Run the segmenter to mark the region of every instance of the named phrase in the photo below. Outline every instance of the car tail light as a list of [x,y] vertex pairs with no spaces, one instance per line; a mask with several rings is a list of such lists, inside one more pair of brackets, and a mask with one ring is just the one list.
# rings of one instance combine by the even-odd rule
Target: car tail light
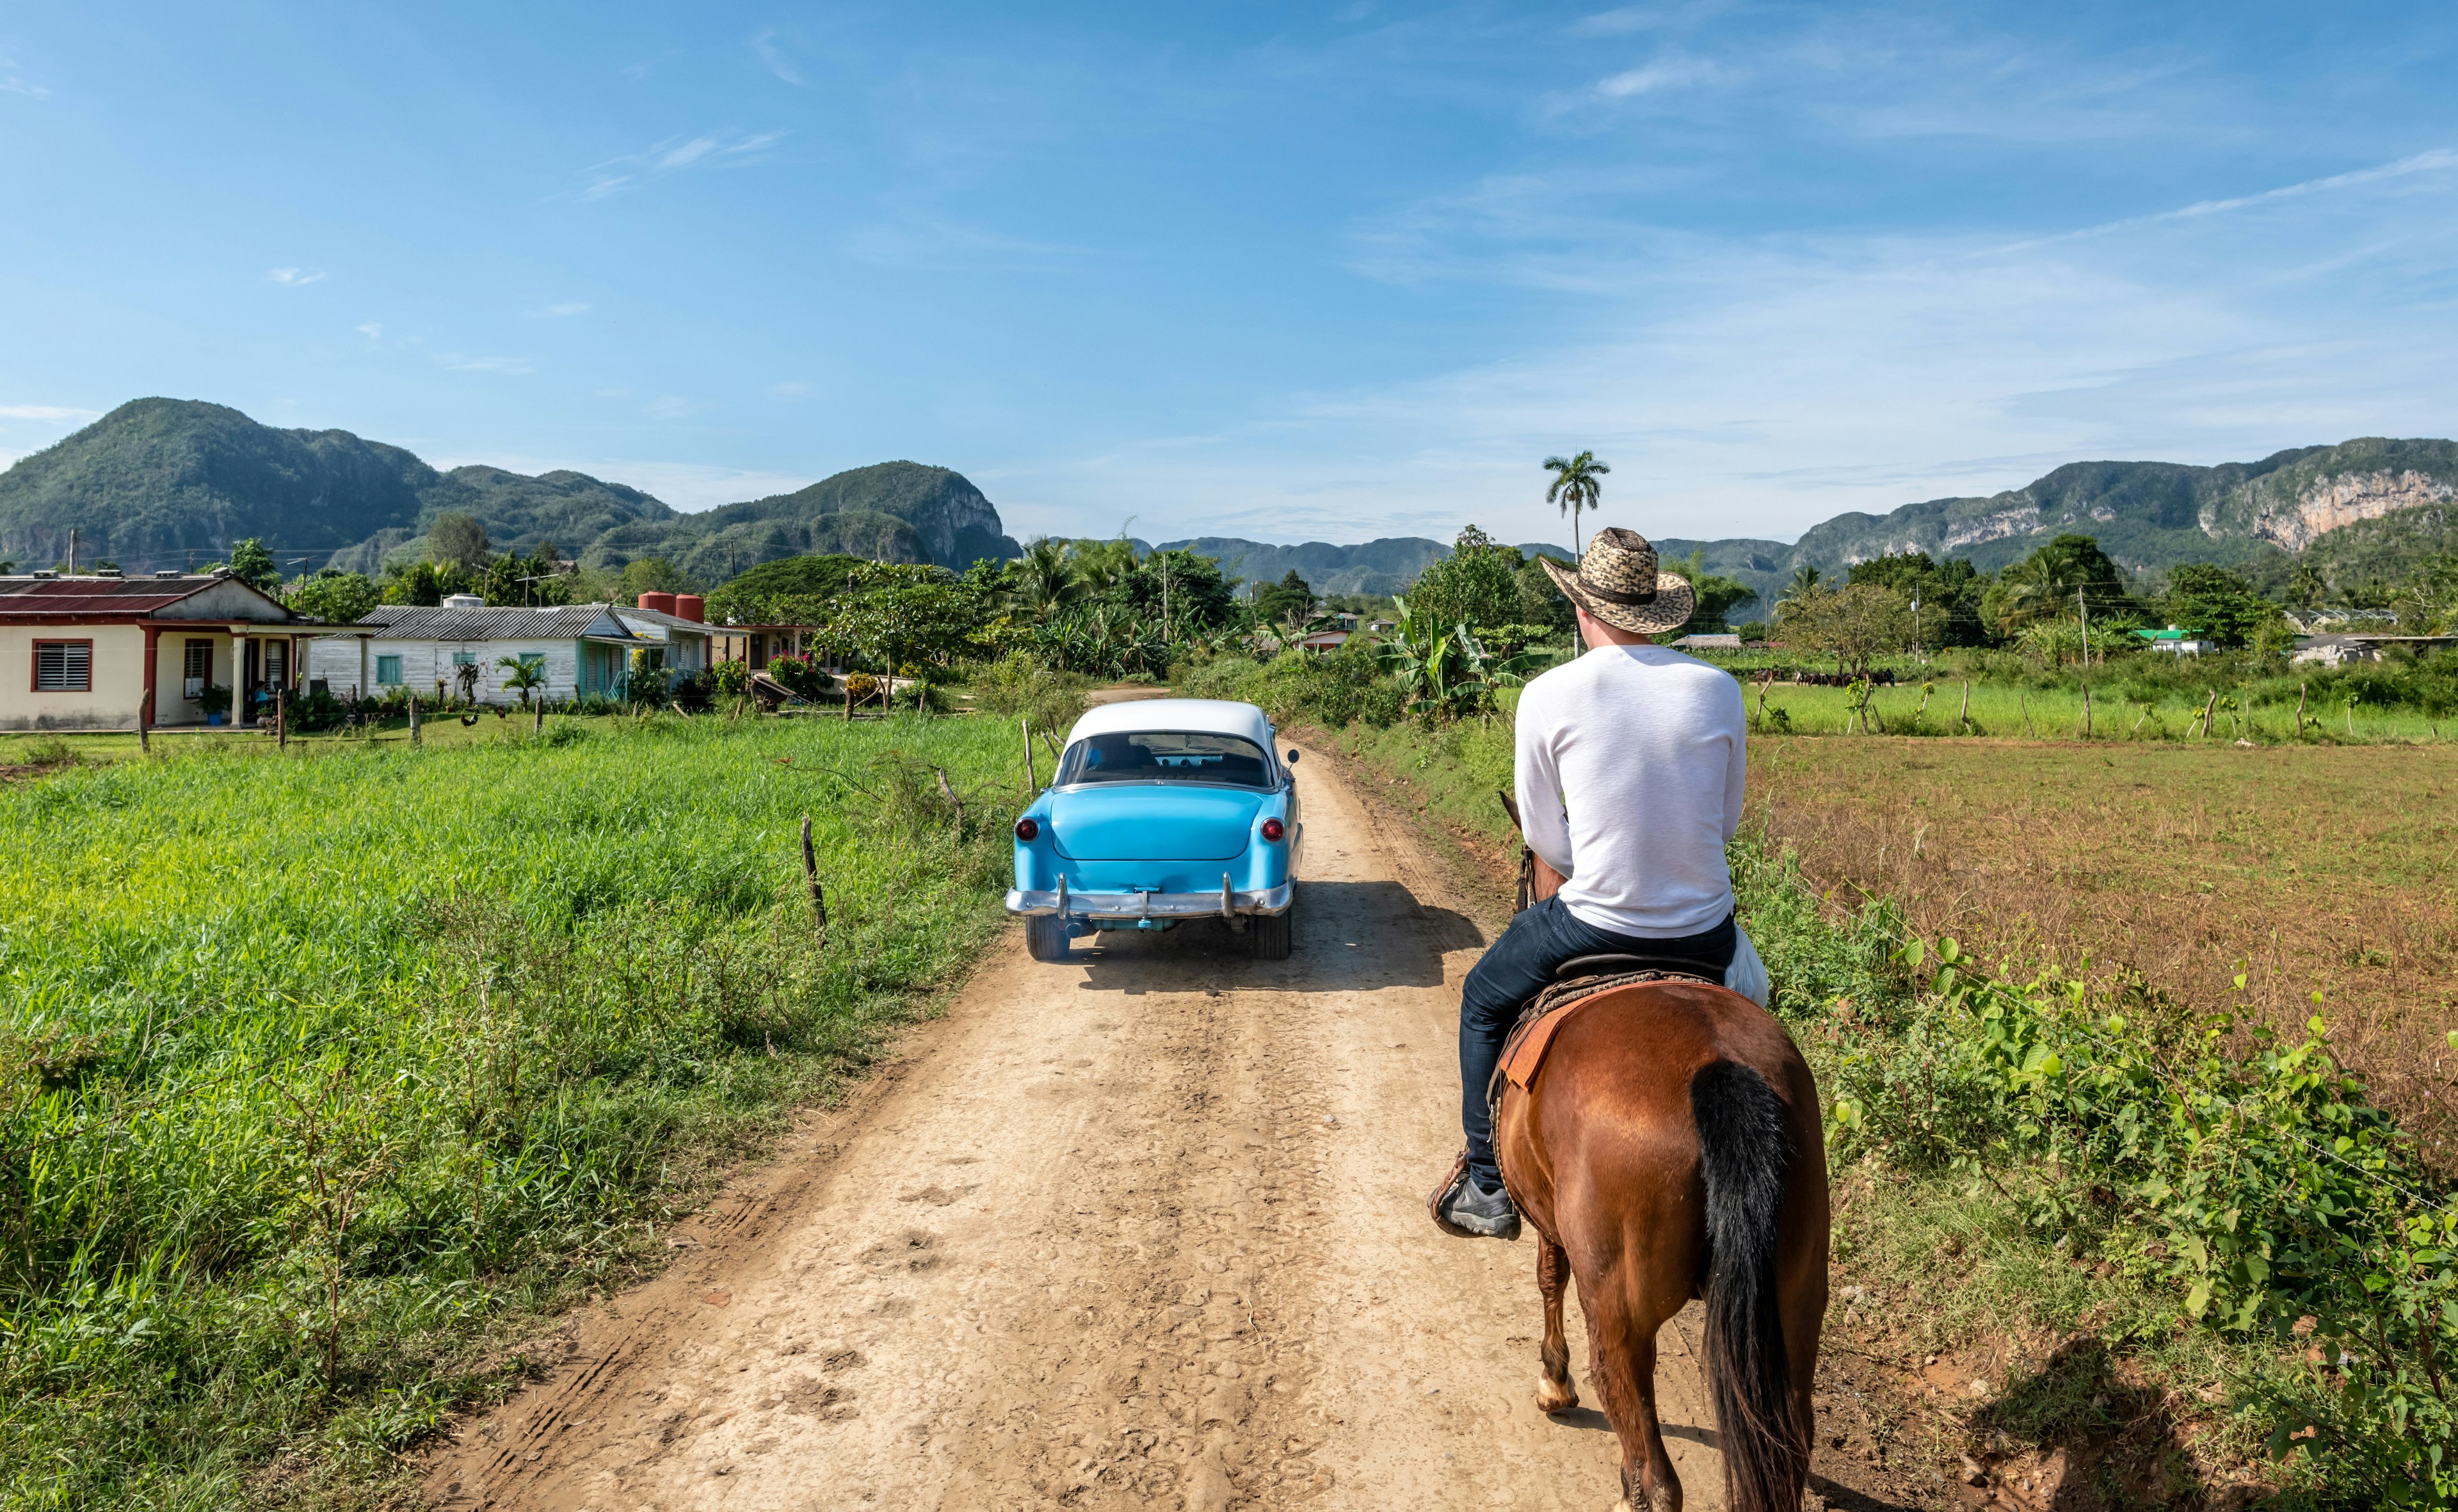
[[1014,831],[1018,840],[1032,841],[1038,836],[1038,825],[1034,819],[1029,817],[1020,818],[1015,824]]
[[1282,822],[1278,818],[1267,818],[1262,822],[1260,833],[1265,841],[1278,842],[1282,839],[1285,832]]

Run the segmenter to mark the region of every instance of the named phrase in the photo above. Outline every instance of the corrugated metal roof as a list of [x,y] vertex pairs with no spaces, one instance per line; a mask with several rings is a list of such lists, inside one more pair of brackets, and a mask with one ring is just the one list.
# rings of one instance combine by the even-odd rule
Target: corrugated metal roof
[[171,605],[211,587],[222,579],[204,575],[166,579],[113,579],[83,576],[52,579],[25,576],[0,577],[0,609],[11,613],[114,614],[144,613]]
[[392,638],[445,641],[578,638],[583,636],[631,638],[629,630],[614,620],[606,605],[596,604],[538,609],[509,607],[448,609],[438,607],[383,606],[362,618],[359,625],[383,627]]
[[692,620],[662,612],[631,607],[614,606],[612,612],[628,622],[643,622],[665,629],[706,633],[711,632],[711,628],[704,622]]

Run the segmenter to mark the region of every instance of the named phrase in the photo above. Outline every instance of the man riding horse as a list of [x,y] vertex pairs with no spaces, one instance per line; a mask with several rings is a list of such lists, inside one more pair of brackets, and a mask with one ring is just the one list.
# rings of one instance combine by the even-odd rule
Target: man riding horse
[[1735,898],[1723,849],[1739,825],[1744,793],[1746,713],[1739,683],[1722,671],[1652,642],[1690,619],[1696,595],[1685,577],[1659,570],[1655,548],[1635,531],[1611,527],[1594,536],[1575,571],[1539,558],[1575,610],[1585,653],[1529,682],[1518,704],[1515,773],[1519,818],[1533,855],[1566,880],[1558,891],[1518,913],[1465,982],[1458,1035],[1467,1155],[1433,1212],[1448,1232],[1515,1238],[1521,1219],[1504,1186],[1494,1148],[1489,1090],[1506,1038],[1525,1005],[1570,961],[1594,954],[1635,957],[1661,969],[1709,977],[1765,1006],[1768,989],[1763,965],[1734,920]]

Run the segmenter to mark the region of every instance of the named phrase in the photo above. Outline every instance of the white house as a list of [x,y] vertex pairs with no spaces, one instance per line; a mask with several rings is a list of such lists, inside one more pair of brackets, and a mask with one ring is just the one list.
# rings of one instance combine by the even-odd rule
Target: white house
[[[301,647],[336,628],[306,620],[226,570],[208,575],[168,571],[133,579],[113,571],[67,575],[45,571],[0,577],[0,730],[87,730],[251,723],[267,716],[276,695],[294,687]],[[207,715],[208,701],[228,711]]]
[[430,697],[461,694],[463,669],[474,669],[473,695],[481,702],[518,703],[521,694],[505,687],[505,657],[531,663],[546,676],[539,694],[552,703],[589,696],[620,697],[627,692],[635,652],[668,677],[707,668],[709,629],[697,621],[658,611],[596,604],[537,608],[488,607],[474,595],[458,594],[437,607],[384,606],[358,621],[358,633],[311,642],[306,666],[309,684],[340,696],[380,697],[395,688]]

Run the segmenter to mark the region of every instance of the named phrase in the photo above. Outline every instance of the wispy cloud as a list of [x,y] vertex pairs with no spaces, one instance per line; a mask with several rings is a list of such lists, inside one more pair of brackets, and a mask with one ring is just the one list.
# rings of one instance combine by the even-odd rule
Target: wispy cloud
[[530,359],[510,357],[475,357],[458,353],[438,353],[433,360],[439,366],[455,371],[525,375],[534,373],[534,367]]
[[10,93],[37,99],[48,97],[51,92],[48,88],[34,83],[24,77],[14,60],[0,57],[0,93]]
[[368,321],[353,327],[356,332],[365,336],[371,342],[380,341],[383,334],[383,327],[380,322]]
[[56,423],[61,422],[88,422],[99,418],[101,412],[80,407],[39,404],[0,404],[0,419]]
[[800,87],[805,83],[801,68],[780,41],[776,31],[766,31],[755,36],[752,43],[755,52],[773,74],[784,82]]
[[770,148],[789,135],[782,130],[746,135],[721,132],[688,137],[671,137],[653,145],[644,152],[608,160],[587,170],[587,181],[575,196],[583,201],[594,201],[633,189],[649,180],[699,166],[738,167],[762,159]]
[[1695,0],[1687,4],[1632,5],[1592,14],[1570,26],[1571,34],[1582,36],[1602,36],[1687,28],[1697,25],[1727,8],[1722,0]]
[[311,270],[294,266],[286,266],[268,269],[268,280],[280,285],[291,287],[301,287],[322,281],[327,278],[327,273],[321,269]]
[[916,218],[898,223],[857,228],[844,241],[844,254],[857,260],[888,268],[944,268],[1118,258],[1127,255],[1099,248],[1017,236],[937,219]]
[[687,397],[679,396],[662,396],[653,401],[645,406],[645,411],[651,418],[665,421],[679,421],[699,413],[704,406]]
[[1667,89],[1722,82],[1729,76],[1728,72],[1713,62],[1670,52],[1639,67],[1611,75],[1597,82],[1596,92],[1608,98],[1627,98]]
[[785,398],[799,398],[809,397],[817,392],[816,385],[808,382],[797,381],[787,381],[771,385],[770,392],[776,396]]
[[592,305],[586,302],[571,301],[551,304],[527,313],[533,319],[562,319],[575,317],[590,312]]

